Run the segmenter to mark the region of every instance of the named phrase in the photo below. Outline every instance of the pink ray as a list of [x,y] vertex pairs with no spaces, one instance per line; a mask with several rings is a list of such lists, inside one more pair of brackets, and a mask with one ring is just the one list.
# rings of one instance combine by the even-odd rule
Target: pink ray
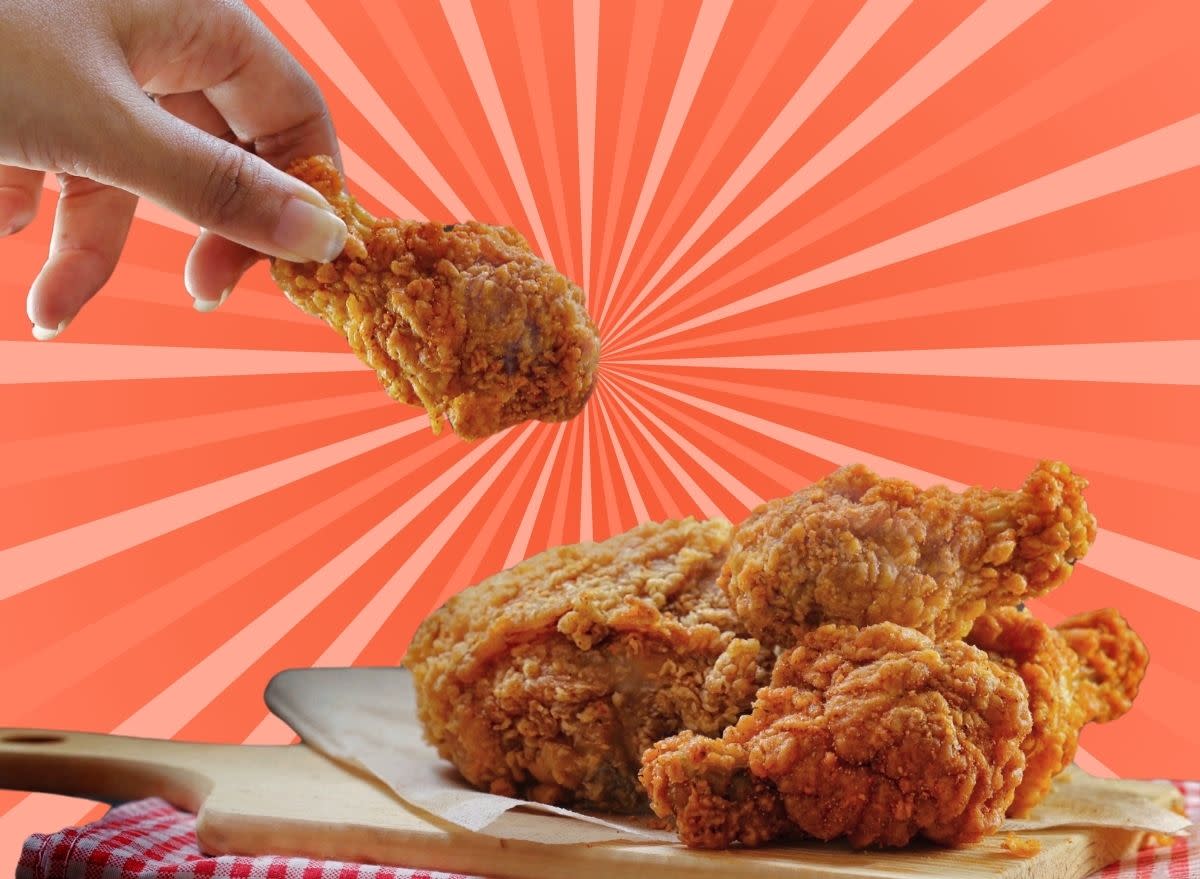
[[[635,317],[640,322],[672,296],[825,178],[1044,7],[1050,0],[987,0],[882,95],[831,140],[770,196],[693,264]],[[719,214],[712,214],[710,220],[696,223],[697,237],[710,226]],[[675,265],[668,257],[667,266]],[[696,241],[692,237],[687,248]]]
[[451,213],[455,219],[465,219],[470,214],[461,200],[381,96],[306,0],[262,0],[264,7],[278,20],[287,23],[287,30],[305,49],[363,115]]
[[[595,407],[588,406],[583,412],[582,443],[582,459],[580,479],[581,490],[580,511],[579,542],[588,542],[593,540],[594,529],[593,516],[594,515],[592,489],[592,463],[591,424],[594,417]],[[598,386],[603,380],[603,373],[599,373],[596,380]]]
[[[1200,596],[1193,586],[1200,574],[1200,560],[1106,529],[1099,529],[1096,543],[1082,564],[1192,609],[1200,610]],[[784,425],[658,384],[625,374],[623,379],[757,432],[767,437],[838,465],[860,462],[882,474],[904,478],[920,486],[943,484],[957,491],[965,490],[966,484]],[[1144,571],[1154,571],[1155,577],[1148,580]]]
[[869,0],[862,7],[763,134],[743,159],[686,234],[659,265],[658,269],[623,311],[610,332],[619,333],[638,312],[638,308],[680,259],[750,182],[755,178],[910,5],[913,0]]
[[1200,385],[1200,341],[1166,341],[1126,342],[975,348],[821,353],[649,359],[618,361],[633,365],[749,370],[844,372],[898,375],[919,375],[1179,385]]
[[642,277],[648,265],[657,259],[661,245],[686,204],[709,174],[715,158],[726,143],[730,132],[739,126],[748,104],[756,92],[764,86],[771,71],[785,52],[788,42],[796,31],[803,26],[804,19],[815,0],[801,0],[795,3],[778,3],[761,23],[762,29],[728,91],[722,99],[710,126],[693,154],[679,184],[671,194],[660,220],[651,232],[646,246],[638,248],[638,256],[631,273],[631,280]]
[[[477,582],[483,559],[489,550],[500,542],[498,536],[503,526],[512,519],[512,511],[518,504],[518,495],[540,453],[544,451],[549,434],[539,425],[531,425],[527,436],[515,441],[522,446],[532,439],[531,444],[519,463],[503,474],[504,486],[498,497],[488,502],[492,508],[481,525],[473,525],[470,532],[471,538],[464,551],[457,553],[458,561],[444,582],[433,607],[440,607],[454,595]],[[495,572],[488,571],[480,576],[487,576]]]
[[[641,345],[723,319],[887,266],[1148,182],[1200,165],[1200,113],[1011,189],[809,271],[717,309],[636,341]],[[619,344],[612,351],[622,350]]]
[[[750,467],[780,485],[788,488],[804,484],[809,480],[803,475],[781,462],[778,457],[768,456],[743,442],[738,441],[726,434],[716,437],[724,451],[743,464]],[[707,435],[713,434],[713,427],[700,419],[689,415],[685,409],[674,406],[658,398],[642,397],[650,400],[655,410],[671,415],[675,420],[689,430]],[[647,393],[643,387],[635,390],[623,388],[625,392],[636,398]],[[614,376],[614,382],[620,381],[623,376]]]
[[600,4],[594,0],[575,0],[573,10],[574,45],[575,51],[577,132],[579,151],[582,276],[579,281],[587,288],[592,284],[591,267],[595,149],[596,101],[598,72]]
[[[1089,294],[1182,281],[1200,281],[1200,264],[1182,270],[1180,254],[1188,250],[1200,250],[1200,234],[1191,233],[1120,247],[968,278],[803,314],[748,330],[732,330],[720,335],[705,336],[705,342],[742,341],[750,337],[764,339],[926,316],[970,311],[997,305],[1011,305],[1081,294]],[[677,341],[654,348],[661,351],[694,347],[694,342]]]
[[442,0],[442,8],[501,153],[541,254],[547,259],[552,259],[552,254],[500,91],[477,20],[468,0]]
[[[867,424],[883,426],[920,425],[923,433],[949,440],[961,439],[976,447],[1036,459],[1045,456],[1046,449],[1070,450],[1071,464],[1082,470],[1109,473],[1182,491],[1200,493],[1200,472],[1191,467],[1195,454],[1195,444],[1121,435],[1073,427],[1062,427],[936,408],[796,390],[778,383],[748,385],[742,381],[687,376],[686,386],[701,392],[734,393],[746,399],[768,404],[774,409],[787,410],[792,419],[803,419],[809,411]],[[651,404],[656,408],[679,412],[657,398]],[[692,421],[692,431],[704,431],[702,422]],[[660,374],[653,371],[645,377],[652,379]],[[670,375],[685,383],[677,371]]]
[[17,864],[26,838],[32,833],[54,833],[64,828],[77,825],[95,808],[95,804],[81,799],[44,794],[28,795],[19,801],[0,820],[0,861],[7,866]]
[[[1031,130],[1045,121],[1084,104],[1089,99],[1129,77],[1152,59],[1166,57],[1169,49],[1156,36],[1162,28],[1155,15],[1144,15],[1133,25],[1120,26],[1040,78],[1032,80],[902,162],[888,167],[884,173],[812,218],[782,243],[787,253],[795,253],[834,232],[841,230],[878,209],[914,192],[923,185],[974,160],[1008,138]],[[757,269],[748,261],[721,282],[750,277]],[[699,296],[715,285],[710,283],[699,289],[689,290],[689,297]],[[755,258],[768,257],[768,250]]]
[[640,403],[630,394],[619,386],[618,382],[614,381],[609,385],[627,404],[642,415],[646,421],[655,425],[685,453],[704,472],[710,475],[728,492],[746,508],[751,509],[763,503],[764,499],[748,487],[679,432],[670,426]]
[[[667,485],[661,469],[652,462],[645,447],[631,438],[629,445],[640,469],[641,475],[659,506],[668,518],[678,518],[686,514]],[[632,427],[621,432],[627,437],[631,437]]]
[[1200,559],[1116,532],[1101,528],[1095,543],[1084,562],[1088,566],[1152,592],[1183,606],[1200,611],[1200,590],[1195,587],[1200,581]]
[[524,511],[512,544],[504,563],[506,569],[525,559],[532,531],[537,519],[542,511],[545,500],[551,473],[558,456],[566,428],[560,425],[554,427],[554,438],[546,459]]
[[0,385],[230,376],[328,373],[360,371],[365,368],[352,354],[316,352],[66,343],[49,344],[35,341],[0,341]]
[[648,82],[653,60],[655,43],[661,30],[666,9],[663,3],[645,2],[628,6],[632,11],[632,24],[628,48],[625,54],[626,65],[620,85],[622,90],[614,99],[619,107],[612,157],[611,174],[603,217],[594,292],[601,293],[605,301],[614,294],[608,279],[601,276],[608,266],[624,193],[623,187],[629,179],[631,161],[644,107],[644,91]]
[[509,439],[503,452],[481,477],[474,480],[470,488],[445,517],[440,520],[415,550],[411,552],[397,570],[313,663],[314,667],[333,667],[351,665],[392,614],[418,578],[438,555],[446,550],[467,517],[477,506],[481,498],[504,473],[518,452],[525,446],[534,431],[531,425],[502,435]]
[[1105,764],[1087,750],[1079,747],[1076,752],[1074,762],[1085,771],[1094,776],[1102,778],[1114,778],[1118,775]]
[[[432,63],[428,54],[437,52],[437,45],[424,34],[417,36],[403,12],[389,17],[389,26],[394,32],[384,41],[397,66],[402,66],[405,74],[420,95],[420,99],[443,131],[448,142],[454,145],[455,157],[460,161],[483,200],[483,205],[497,221],[506,223],[509,212],[481,158],[457,111],[461,104],[450,97],[443,84],[443,78],[434,65],[441,60],[435,57]],[[389,0],[398,11],[405,5],[399,0]],[[369,9],[370,2],[359,3],[364,10]]]
[[350,438],[73,527],[0,551],[0,601],[190,524],[419,431],[428,427],[428,418],[421,416]]
[[282,745],[294,743],[298,738],[293,730],[275,715],[268,713],[243,741],[243,744],[252,745]]
[[256,661],[345,582],[347,578],[381,550],[404,528],[425,511],[431,501],[445,493],[501,439],[502,434],[491,437],[472,447],[471,451],[407,500],[400,506],[153,698],[116,728],[115,733],[126,735],[172,737],[243,674]]
[[[569,490],[558,490],[552,494],[553,502],[547,532],[547,546],[557,546],[566,542],[567,517],[568,503],[570,496]],[[581,425],[586,419],[586,412],[564,428],[567,436],[563,460],[561,485],[573,484],[575,479],[576,461],[576,451],[580,443]]]
[[599,389],[601,396],[599,411],[608,435],[612,441],[618,468],[624,481],[624,487],[637,522],[648,522],[651,517],[632,471],[623,445],[610,417],[608,402],[609,392],[615,388],[612,383],[607,383],[603,389]]
[[71,686],[121,656],[134,645],[147,640],[207,602],[214,600],[269,561],[283,556],[302,543],[320,536],[322,530],[427,466],[458,442],[454,437],[443,437],[358,481],[285,518],[240,543],[224,549],[168,582],[155,586],[132,601],[115,608],[80,629],[68,633],[72,648],[88,658],[87,663],[58,666],[50,679],[44,671],[54,667],[62,646],[54,641],[26,655],[8,658],[0,666],[0,674],[15,683],[6,688],[5,696],[29,715]]
[[[535,18],[525,26],[526,47],[522,54],[522,66],[525,73],[527,92],[533,112],[534,127],[544,167],[545,178],[550,182],[548,186],[552,212],[560,234],[561,252],[553,253],[545,252],[548,259],[567,271],[574,268],[574,249],[567,220],[563,188],[560,182],[564,177],[557,142],[546,59],[542,24]],[[513,11],[514,24],[520,29],[525,16],[519,11]]]
[[428,219],[408,199],[401,194],[378,172],[344,141],[338,141],[345,172],[347,177],[383,204],[397,217],[422,220]]
[[693,478],[687,468],[676,459],[649,430],[621,399],[615,399],[616,403],[626,415],[629,421],[642,436],[658,456],[665,468],[682,486],[696,504],[700,512],[708,518],[721,517],[723,513],[719,507],[708,495]]
[[20,467],[0,473],[0,485],[22,484],[75,472],[110,466],[148,456],[178,451],[286,427],[291,427],[394,405],[387,396],[376,391],[362,393],[162,420],[28,438],[0,443],[0,460],[22,462]]
[[648,212],[689,111],[732,6],[732,0],[706,0],[699,13],[659,132],[633,214],[625,235],[624,242],[597,321],[598,326],[604,326],[605,320]]

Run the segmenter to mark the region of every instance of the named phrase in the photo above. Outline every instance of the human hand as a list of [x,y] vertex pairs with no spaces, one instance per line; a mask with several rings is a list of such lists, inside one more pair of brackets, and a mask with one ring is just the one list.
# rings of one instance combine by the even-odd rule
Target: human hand
[[263,254],[303,261],[330,261],[343,249],[347,228],[315,190],[277,169],[295,158],[315,154],[338,155],[337,140],[323,99],[310,77],[240,0],[8,0],[0,22],[0,172],[0,237],[20,230],[35,217],[46,171],[59,174],[61,189],[48,259],[29,292],[27,309],[36,339],[54,339],[111,276],[129,231],[138,196],[145,197],[198,224],[203,230],[188,257],[183,278],[198,311],[215,310],[245,271]]

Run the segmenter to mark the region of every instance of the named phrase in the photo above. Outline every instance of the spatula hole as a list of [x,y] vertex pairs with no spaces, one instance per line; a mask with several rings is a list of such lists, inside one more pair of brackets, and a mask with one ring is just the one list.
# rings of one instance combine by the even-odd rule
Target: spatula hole
[[63,736],[42,734],[17,734],[5,736],[1,739],[4,743],[19,744],[52,744],[64,742]]

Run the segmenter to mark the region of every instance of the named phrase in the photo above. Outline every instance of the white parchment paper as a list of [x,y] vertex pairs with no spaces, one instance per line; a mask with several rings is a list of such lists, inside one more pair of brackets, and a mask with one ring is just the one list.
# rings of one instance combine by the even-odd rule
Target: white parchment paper
[[[311,747],[375,776],[404,801],[456,826],[498,837],[561,844],[591,843],[612,840],[653,843],[677,841],[674,833],[647,827],[643,819],[592,815],[476,791],[422,739],[410,672],[399,668],[340,668],[288,670],[274,677],[265,694],[269,707]],[[1163,782],[1099,780],[1074,767],[1057,779],[1054,788],[1029,819],[1007,821],[1001,831],[1025,832],[1059,826],[1108,826],[1173,835],[1191,826],[1187,819],[1162,805]],[[532,813],[560,816],[558,821],[532,820]]]

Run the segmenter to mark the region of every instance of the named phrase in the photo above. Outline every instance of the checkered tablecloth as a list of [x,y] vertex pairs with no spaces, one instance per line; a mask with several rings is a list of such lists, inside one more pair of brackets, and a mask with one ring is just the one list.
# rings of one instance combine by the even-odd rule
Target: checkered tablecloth
[[[134,877],[172,877],[176,879],[467,879],[456,874],[433,873],[402,868],[280,857],[205,856],[199,851],[195,831],[195,815],[178,810],[158,798],[119,805],[98,821],[86,826],[32,837],[25,843],[15,879],[130,879]],[[1169,848],[1147,849],[1125,863],[1111,865],[1096,875],[1105,879],[1200,879],[1200,834],[1194,828],[1191,836],[1180,838]],[[1189,816],[1200,823],[1200,782],[1180,782]]]

